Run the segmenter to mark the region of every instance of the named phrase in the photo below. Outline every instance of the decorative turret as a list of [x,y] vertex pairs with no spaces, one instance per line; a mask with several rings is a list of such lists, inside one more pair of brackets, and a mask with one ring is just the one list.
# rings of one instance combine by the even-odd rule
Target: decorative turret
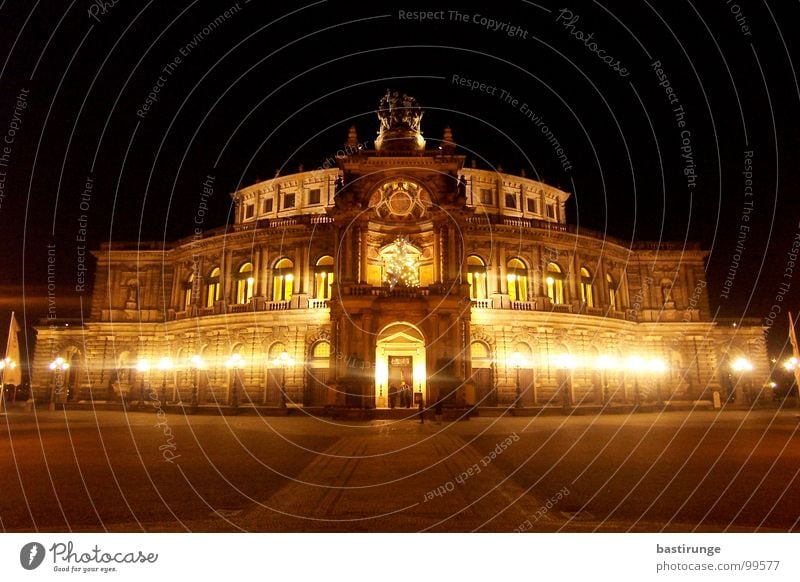
[[398,151],[425,150],[425,141],[422,136],[421,127],[421,119],[424,112],[414,98],[405,94],[401,98],[397,91],[392,92],[388,90],[381,100],[377,113],[380,123],[380,128],[375,143],[375,149],[382,152],[387,151]]
[[359,148],[359,144],[358,139],[357,130],[355,125],[351,125],[351,127],[349,128],[347,140],[345,144],[347,151],[351,153],[355,153]]
[[444,129],[441,147],[442,152],[446,154],[451,154],[455,152],[456,145],[454,141],[451,129],[448,125]]

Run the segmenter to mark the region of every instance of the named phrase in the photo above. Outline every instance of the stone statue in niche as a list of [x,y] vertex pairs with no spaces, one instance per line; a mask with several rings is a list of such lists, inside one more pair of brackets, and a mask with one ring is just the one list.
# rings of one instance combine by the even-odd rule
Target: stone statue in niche
[[355,195],[351,189],[345,187],[343,179],[340,175],[336,181],[335,186],[334,205],[339,210],[345,210],[356,209],[361,207],[360,203],[355,199]]
[[137,309],[139,305],[139,286],[137,282],[133,281],[128,283],[126,291],[125,309]]
[[457,191],[457,195],[456,202],[463,206],[466,205],[466,190],[467,184],[465,176],[462,174],[458,180]]

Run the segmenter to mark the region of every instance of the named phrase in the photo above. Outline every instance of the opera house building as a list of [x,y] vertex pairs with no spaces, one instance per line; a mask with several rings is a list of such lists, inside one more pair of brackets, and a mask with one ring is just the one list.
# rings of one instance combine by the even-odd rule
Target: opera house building
[[759,322],[724,323],[711,317],[704,263],[705,251],[693,243],[629,242],[569,224],[565,209],[570,193],[528,177],[477,168],[460,154],[449,129],[437,140],[424,139],[420,127],[423,112],[412,97],[387,93],[377,110],[378,138],[364,146],[353,127],[332,166],[276,177],[233,191],[234,224],[194,232],[175,242],[111,242],[94,251],[96,267],[90,313],[80,323],[38,326],[31,378],[37,401],[63,403],[93,400],[134,403],[155,393],[168,403],[323,412],[335,408],[375,409],[434,403],[481,412],[499,408],[527,409],[710,402],[744,399],[768,373],[764,331]]

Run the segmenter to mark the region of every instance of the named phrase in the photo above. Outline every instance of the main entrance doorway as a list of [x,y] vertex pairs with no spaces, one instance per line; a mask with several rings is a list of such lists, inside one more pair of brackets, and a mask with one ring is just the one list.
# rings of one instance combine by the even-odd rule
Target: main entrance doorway
[[387,326],[380,332],[376,346],[375,399],[377,408],[397,407],[414,406],[414,394],[421,394],[427,404],[427,385],[425,343],[423,335],[416,326],[402,321]]

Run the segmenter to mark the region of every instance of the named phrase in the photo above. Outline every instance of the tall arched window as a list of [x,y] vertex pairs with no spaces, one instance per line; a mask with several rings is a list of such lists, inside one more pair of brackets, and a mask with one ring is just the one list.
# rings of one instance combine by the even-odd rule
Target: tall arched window
[[193,272],[185,281],[182,286],[182,291],[181,306],[184,311],[190,309],[192,302],[192,297],[193,285],[195,277]]
[[547,271],[545,279],[546,289],[546,294],[554,304],[564,304],[564,276],[561,268],[555,263],[550,262],[547,266]]
[[314,274],[314,298],[322,300],[327,300],[331,299],[332,287],[334,276],[334,261],[333,257],[327,255],[322,257],[316,262]]
[[330,343],[326,341],[322,340],[314,344],[312,351],[312,358],[316,359],[325,360],[329,359],[330,353]]
[[208,278],[207,284],[206,303],[206,307],[213,307],[216,301],[220,300],[220,290],[221,292],[220,277],[221,272],[219,267],[215,267],[211,272]]
[[245,304],[252,298],[254,286],[253,267],[252,263],[246,261],[239,269],[236,279],[236,302],[239,304]]
[[590,272],[587,268],[583,267],[580,270],[580,285],[581,301],[588,307],[594,307],[593,279]]
[[515,258],[510,260],[507,265],[508,294],[511,301],[526,301],[528,297],[528,293],[527,286],[528,282],[527,273],[527,268],[521,260]]
[[607,273],[606,276],[606,281],[608,286],[609,300],[609,306],[611,310],[615,311],[619,311],[618,298],[618,289],[616,284],[612,275]]
[[292,261],[286,257],[277,262],[273,270],[273,301],[288,301],[291,299],[293,290],[293,273],[294,265]]
[[470,287],[470,299],[487,299],[487,277],[485,263],[481,258],[475,255],[470,255],[467,259],[467,280]]

